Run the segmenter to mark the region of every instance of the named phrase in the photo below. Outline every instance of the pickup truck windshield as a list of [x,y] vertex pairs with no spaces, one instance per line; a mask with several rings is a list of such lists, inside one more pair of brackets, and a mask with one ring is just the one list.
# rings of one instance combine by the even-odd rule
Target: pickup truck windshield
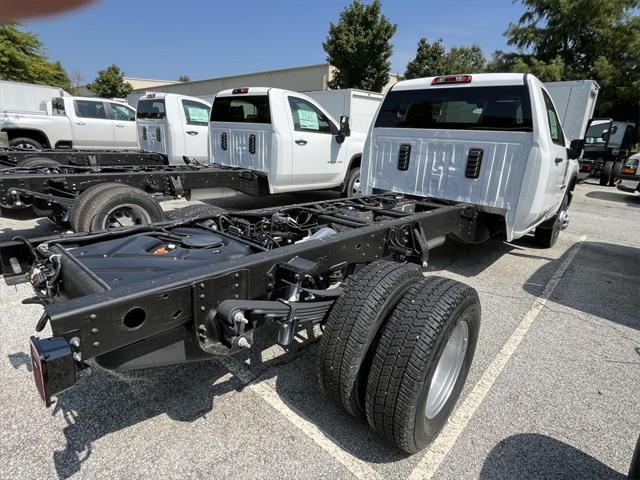
[[211,121],[224,122],[251,123],[263,123],[267,124],[271,123],[269,104],[269,100],[267,95],[257,95],[253,96],[231,97],[216,97],[213,104],[211,114]]
[[165,103],[164,99],[143,99],[138,101],[137,108],[137,119],[166,119]]
[[393,128],[480,130],[521,131],[528,132],[532,131],[532,124],[529,94],[525,86],[500,86],[498,87],[452,88],[436,88],[391,91],[386,97],[376,120],[375,127]]

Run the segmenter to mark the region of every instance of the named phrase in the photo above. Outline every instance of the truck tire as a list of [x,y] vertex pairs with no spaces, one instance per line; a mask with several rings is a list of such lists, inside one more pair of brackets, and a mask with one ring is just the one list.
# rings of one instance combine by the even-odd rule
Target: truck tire
[[164,221],[164,214],[157,200],[149,194],[137,188],[122,184],[110,183],[97,186],[91,191],[87,191],[80,195],[88,194],[84,199],[79,198],[80,203],[77,207],[77,212],[74,212],[73,219],[70,212],[70,221],[74,222],[72,228],[77,232],[85,231],[89,232],[122,226],[128,226],[148,224]]
[[73,231],[78,232],[83,231],[79,221],[80,213],[84,211],[86,205],[94,196],[99,194],[102,190],[109,189],[121,184],[111,182],[113,183],[104,183],[95,185],[89,188],[80,194],[69,210],[68,221]]
[[599,183],[602,186],[609,186],[613,184],[613,178],[612,180],[613,172],[613,161],[606,161],[603,166],[602,170],[600,174]]
[[19,137],[9,141],[9,147],[16,148],[26,150],[43,150],[43,145],[39,142],[30,138],[24,137]]
[[224,209],[219,207],[207,204],[197,204],[195,205],[190,205],[186,207],[177,209],[170,211],[165,214],[166,219],[171,221],[182,220],[188,220],[204,216],[209,216],[211,217],[226,213]]
[[361,185],[360,175],[361,171],[360,167],[353,167],[349,172],[346,178],[344,191],[342,192],[342,196],[350,198],[351,197],[359,196],[362,194]]
[[535,242],[540,246],[544,248],[550,248],[554,246],[558,238],[560,231],[567,227],[568,217],[567,211],[568,207],[568,198],[565,194],[558,213],[553,217],[537,227],[535,230]]
[[32,157],[26,159],[22,161],[17,164],[18,167],[28,168],[41,167],[57,167],[61,165],[61,163],[55,160],[45,157]]
[[616,181],[619,177],[621,173],[622,166],[624,162],[624,160],[622,161],[618,161],[614,162],[612,169],[611,183],[609,184],[613,187]]
[[321,390],[330,399],[356,418],[364,418],[364,397],[373,343],[381,326],[402,296],[412,285],[422,277],[420,267],[387,261],[377,261],[366,266],[349,278],[345,285],[345,291],[336,301],[329,313],[319,348],[318,377]]
[[430,443],[444,426],[460,395],[472,362],[479,333],[481,310],[477,292],[472,287],[456,281],[440,277],[428,277],[413,285],[405,294],[382,329],[374,354],[368,378],[366,392],[366,410],[368,422],[373,429],[402,451],[412,453],[420,451]]

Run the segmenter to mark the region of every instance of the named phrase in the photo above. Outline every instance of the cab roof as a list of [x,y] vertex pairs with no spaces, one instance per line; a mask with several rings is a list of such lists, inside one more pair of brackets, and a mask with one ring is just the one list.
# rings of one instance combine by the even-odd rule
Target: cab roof
[[224,90],[220,92],[215,96],[220,97],[232,96],[253,95],[267,95],[271,91],[277,92],[278,91],[286,91],[282,89],[273,88],[269,87],[237,87],[230,89]]
[[[525,85],[525,74],[521,73],[481,73],[477,74],[446,75],[406,80],[401,81],[392,86],[392,91],[403,90],[410,90],[448,88],[454,88],[494,86],[521,85]],[[446,77],[470,77],[470,81],[461,81],[432,84],[435,79],[442,79]]]

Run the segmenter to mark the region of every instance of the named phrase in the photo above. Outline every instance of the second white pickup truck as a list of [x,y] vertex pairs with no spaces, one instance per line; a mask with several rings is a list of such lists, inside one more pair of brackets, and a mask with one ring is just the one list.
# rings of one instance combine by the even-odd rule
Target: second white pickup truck
[[73,97],[60,88],[6,81],[0,81],[0,130],[7,133],[10,146],[25,149],[43,149],[74,148],[86,150],[125,150],[138,148],[134,109],[124,103],[96,97]]
[[[210,126],[212,160],[217,164],[254,170],[266,174],[270,193],[339,188],[347,197],[360,194],[360,168],[362,153],[367,131],[382,98],[381,94],[355,90],[344,90],[333,92],[313,92],[314,98],[297,92],[268,87],[251,87],[226,90],[217,94],[213,103]],[[330,112],[340,116],[336,119]],[[354,120],[350,126],[350,115]]]

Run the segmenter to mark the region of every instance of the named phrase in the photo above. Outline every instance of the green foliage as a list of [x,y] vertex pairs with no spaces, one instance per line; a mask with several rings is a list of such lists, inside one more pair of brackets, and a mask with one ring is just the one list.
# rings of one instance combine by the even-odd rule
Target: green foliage
[[604,1],[584,0],[521,0],[526,9],[517,24],[510,24],[505,34],[509,43],[520,50],[515,54],[504,54],[498,51],[490,68],[507,67],[512,71],[522,71],[541,72],[543,80],[595,79],[602,87],[598,103],[598,116],[611,116],[618,120],[638,121],[640,98],[640,17],[636,14],[640,0],[608,0]]
[[447,52],[443,46],[441,38],[430,44],[425,38],[421,38],[418,44],[416,55],[407,65],[405,73],[406,78],[416,78],[450,74],[471,73],[475,73],[484,71],[486,67],[486,60],[479,46],[473,45],[469,47],[461,46],[453,47]]
[[43,45],[38,36],[30,32],[21,31],[15,23],[0,24],[0,79],[47,85],[68,89],[70,85],[68,76],[60,62],[50,62],[45,55]]
[[113,64],[104,70],[100,70],[95,80],[86,87],[96,96],[106,98],[126,98],[128,94],[132,92],[132,87],[129,83],[124,81],[123,74],[118,66]]
[[187,75],[181,75],[178,77],[178,81],[181,82],[190,82],[191,80],[189,76]]
[[327,60],[336,70],[333,78],[329,84],[330,88],[357,88],[380,92],[389,81],[390,59],[393,50],[390,40],[397,29],[397,25],[390,23],[386,17],[381,14],[381,0],[375,0],[368,5],[364,5],[357,0],[341,12],[339,22],[330,24],[329,34],[322,46],[327,54]]

